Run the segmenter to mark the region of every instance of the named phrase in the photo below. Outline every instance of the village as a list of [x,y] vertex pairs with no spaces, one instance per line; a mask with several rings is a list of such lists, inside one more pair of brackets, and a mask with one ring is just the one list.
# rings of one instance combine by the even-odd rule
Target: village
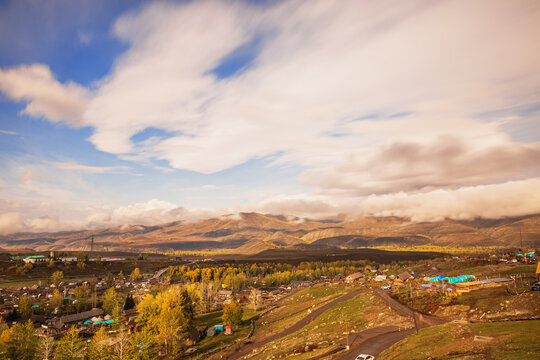
[[[190,299],[195,323],[186,332],[183,342],[185,356],[216,350],[219,342],[204,340],[210,345],[198,350],[198,343],[205,338],[224,337],[219,344],[241,341],[253,335],[256,319],[279,306],[279,302],[304,289],[316,288],[353,289],[361,288],[376,289],[417,311],[453,319],[470,320],[539,318],[540,311],[534,290],[540,275],[540,267],[516,255],[503,257],[489,256],[482,259],[468,256],[448,257],[434,261],[411,262],[407,264],[368,264],[362,262],[333,267],[322,266],[325,270],[306,273],[294,267],[289,267],[278,273],[258,275],[254,264],[236,270],[227,275],[213,263],[193,261],[186,264],[166,267],[154,272],[143,273],[136,267],[127,275],[121,271],[85,280],[65,279],[61,271],[54,272],[48,281],[23,287],[11,286],[0,288],[0,315],[9,327],[29,320],[33,325],[37,336],[61,339],[73,326],[89,347],[95,332],[103,328],[112,336],[122,327],[129,334],[139,330],[137,305],[148,295],[155,295],[168,289],[187,289],[194,294]],[[11,261],[29,263],[39,269],[51,261],[76,263],[84,260],[77,256],[47,257],[43,255],[13,256]],[[243,328],[239,322],[224,324],[220,315],[230,304],[238,304],[244,316]],[[479,299],[487,296],[499,304],[504,304],[503,308],[495,308],[488,304],[478,305]],[[529,304],[521,297],[521,309],[516,302],[517,294],[531,296]],[[131,262],[127,259],[102,257],[98,261]],[[282,280],[277,281],[271,276],[276,276]],[[533,258],[534,254],[530,253],[526,257]],[[295,277],[298,272],[305,275]]]

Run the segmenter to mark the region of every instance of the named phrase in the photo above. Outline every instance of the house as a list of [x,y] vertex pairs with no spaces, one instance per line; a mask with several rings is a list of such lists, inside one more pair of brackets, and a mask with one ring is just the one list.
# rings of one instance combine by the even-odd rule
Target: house
[[377,282],[381,282],[386,280],[387,276],[386,278],[386,275],[377,275],[373,280]]
[[75,314],[67,315],[60,317],[56,322],[56,327],[59,328],[69,324],[84,321],[96,317],[103,315],[103,309],[92,309],[92,310],[79,313]]
[[218,293],[219,296],[221,297],[228,298],[232,297],[233,293],[233,291],[229,290],[220,290]]
[[346,282],[352,282],[363,277],[363,273],[362,272],[359,272],[351,274],[346,277]]
[[43,263],[47,261],[47,257],[43,255],[33,255],[23,258],[23,260],[26,263]]
[[410,279],[414,277],[407,271],[406,271],[402,272],[402,273],[398,275],[398,278],[403,281],[408,281],[406,280]]
[[232,327],[231,325],[227,325],[225,328],[225,335],[231,335],[233,334]]
[[61,257],[58,259],[62,262],[77,262],[77,257],[71,256],[64,256],[66,257]]
[[291,288],[302,287],[308,287],[312,285],[312,282],[310,281],[302,281],[292,280],[289,285]]

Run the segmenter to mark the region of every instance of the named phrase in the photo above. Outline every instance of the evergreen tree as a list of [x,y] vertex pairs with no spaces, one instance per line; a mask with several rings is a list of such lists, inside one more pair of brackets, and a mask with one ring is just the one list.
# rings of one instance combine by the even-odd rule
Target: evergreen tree
[[123,309],[125,310],[129,310],[135,307],[135,302],[131,294],[128,294],[125,301]]

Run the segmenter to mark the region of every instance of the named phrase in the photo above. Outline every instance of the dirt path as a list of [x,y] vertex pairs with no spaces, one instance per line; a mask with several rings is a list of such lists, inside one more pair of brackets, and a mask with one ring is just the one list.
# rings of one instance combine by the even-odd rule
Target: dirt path
[[343,295],[333,300],[317,309],[288,328],[279,333],[277,333],[254,343],[243,345],[239,347],[234,347],[234,351],[223,355],[222,359],[226,359],[230,360],[235,359],[240,359],[254,350],[280,338],[287,336],[299,330],[314,320],[327,310],[341,302],[351,299],[365,290],[359,289]]

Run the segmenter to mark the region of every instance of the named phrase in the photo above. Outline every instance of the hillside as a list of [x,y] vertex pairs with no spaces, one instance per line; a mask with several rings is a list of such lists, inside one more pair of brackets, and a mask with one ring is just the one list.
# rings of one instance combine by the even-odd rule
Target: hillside
[[350,248],[380,246],[438,245],[443,246],[520,246],[520,231],[524,246],[540,247],[540,215],[533,215],[516,218],[494,219],[480,219],[463,221],[449,220],[434,222],[412,222],[407,219],[392,217],[371,217],[349,221],[325,220],[301,220],[287,221],[284,217],[265,215],[257,213],[241,213],[237,215],[227,216],[190,223],[177,222],[153,226],[144,226],[132,225],[100,230],[67,231],[54,233],[19,233],[0,236],[0,248],[10,251],[33,250],[37,251],[62,250],[90,250],[90,238],[94,236],[94,250],[132,251],[203,250],[228,249],[238,253],[251,254],[270,249],[296,248],[302,246],[309,248],[333,247]]

